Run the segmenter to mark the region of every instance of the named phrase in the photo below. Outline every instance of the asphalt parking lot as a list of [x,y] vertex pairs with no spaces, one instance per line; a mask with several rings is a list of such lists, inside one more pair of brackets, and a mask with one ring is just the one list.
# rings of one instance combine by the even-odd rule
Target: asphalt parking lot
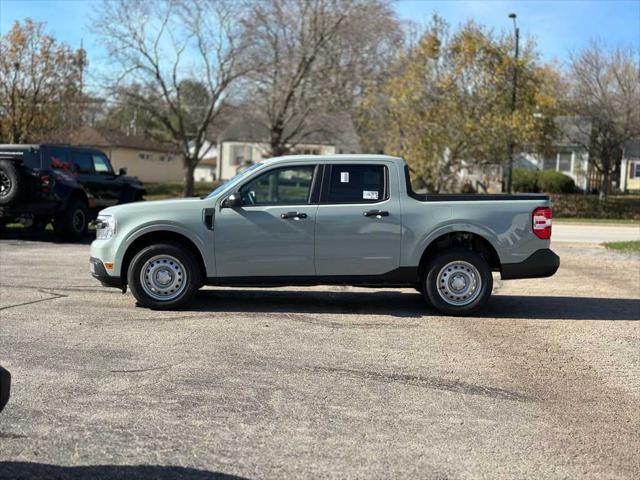
[[6,238],[0,241],[0,363],[13,374],[12,398],[0,418],[0,478],[337,478],[640,478],[640,256],[608,252],[597,245],[557,243],[552,246],[562,258],[561,270],[551,279],[497,282],[495,296],[481,318],[446,318],[425,307],[416,291],[328,287],[264,289],[205,288],[190,309],[178,312],[156,312],[135,307],[132,295],[102,287],[88,275],[88,246]]

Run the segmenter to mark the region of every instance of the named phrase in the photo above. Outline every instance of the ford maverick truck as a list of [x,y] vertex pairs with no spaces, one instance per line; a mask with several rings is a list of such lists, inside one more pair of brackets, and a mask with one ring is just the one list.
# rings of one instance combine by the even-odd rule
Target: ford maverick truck
[[249,286],[254,287],[331,284],[376,287],[413,287],[422,293],[426,301],[442,313],[465,316],[479,310],[490,299],[493,283],[492,272],[499,272],[502,279],[549,277],[559,268],[559,257],[549,249],[552,215],[547,195],[417,194],[412,189],[407,166],[401,158],[376,155],[337,155],[333,156],[285,156],[256,163],[203,198],[157,201],[110,207],[99,213],[96,240],[91,244],[91,274],[106,286],[130,288],[139,305],[156,309],[173,309],[185,306],[202,285]]

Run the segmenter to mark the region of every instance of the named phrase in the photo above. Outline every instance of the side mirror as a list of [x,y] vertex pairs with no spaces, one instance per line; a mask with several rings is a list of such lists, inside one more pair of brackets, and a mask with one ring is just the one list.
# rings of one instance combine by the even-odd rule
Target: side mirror
[[118,174],[119,176],[123,176],[127,174],[127,168],[120,168]]
[[242,206],[242,199],[240,195],[236,193],[228,196],[222,203],[222,208],[233,208]]

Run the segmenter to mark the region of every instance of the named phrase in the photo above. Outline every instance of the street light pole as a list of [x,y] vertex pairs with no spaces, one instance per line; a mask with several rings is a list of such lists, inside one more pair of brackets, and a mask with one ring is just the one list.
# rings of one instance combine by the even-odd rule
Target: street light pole
[[[508,15],[513,21],[514,32],[515,36],[515,50],[512,81],[511,113],[513,118],[516,109],[517,89],[517,63],[519,55],[519,29],[516,24],[516,13],[512,13]],[[513,163],[514,149],[513,133],[511,134],[508,146],[508,158],[507,185],[507,191],[510,195],[512,192]]]

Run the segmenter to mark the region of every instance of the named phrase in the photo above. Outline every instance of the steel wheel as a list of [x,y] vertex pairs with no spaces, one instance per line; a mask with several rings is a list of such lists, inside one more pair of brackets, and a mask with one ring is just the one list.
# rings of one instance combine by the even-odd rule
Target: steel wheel
[[157,301],[170,301],[181,295],[188,283],[188,279],[187,270],[181,262],[176,258],[170,255],[157,255],[146,261],[140,271],[140,283],[144,291],[148,296]]
[[477,298],[481,291],[482,281],[480,273],[476,267],[470,263],[463,261],[453,261],[448,263],[440,269],[437,278],[437,289],[440,296],[447,304],[454,306],[464,306],[470,304]]

